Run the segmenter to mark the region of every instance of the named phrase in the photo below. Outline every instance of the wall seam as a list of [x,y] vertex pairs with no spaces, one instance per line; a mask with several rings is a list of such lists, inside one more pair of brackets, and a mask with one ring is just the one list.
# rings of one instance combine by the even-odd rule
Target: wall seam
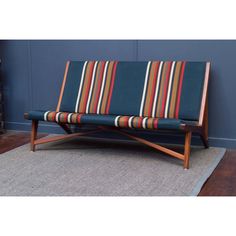
[[136,40],[136,61],[139,61],[139,40]]
[[32,74],[32,62],[31,47],[31,43],[29,39],[28,41],[28,93],[29,97],[28,100],[28,104],[29,110],[32,110],[33,108],[33,95],[32,90],[33,92]]

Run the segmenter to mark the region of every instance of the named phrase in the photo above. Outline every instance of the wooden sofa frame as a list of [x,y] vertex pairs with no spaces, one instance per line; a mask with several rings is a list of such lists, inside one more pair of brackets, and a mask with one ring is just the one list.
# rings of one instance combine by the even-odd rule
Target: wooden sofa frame
[[[127,132],[120,128],[104,126],[100,126],[96,129],[84,132],[73,133],[70,128],[68,124],[62,123],[56,123],[68,134],[58,136],[39,139],[37,139],[38,120],[32,120],[32,127],[30,145],[31,143],[31,151],[35,151],[36,144],[37,145],[57,141],[85,135],[94,133],[99,132],[105,130],[110,130],[119,133],[148,146],[165,153],[171,156],[179,159],[183,161],[183,165],[184,169],[189,169],[189,160],[190,156],[191,144],[192,133],[197,133],[200,137],[206,149],[209,147],[208,140],[208,101],[207,97],[210,67],[210,62],[206,62],[206,67],[204,83],[201,105],[200,111],[199,118],[197,125],[187,125],[185,124],[181,125],[181,130],[185,135],[184,152],[182,153],[177,152],[170,149],[136,136]],[[63,82],[61,89],[60,95],[56,111],[58,112],[59,110],[65,85],[69,64],[67,61]],[[24,117],[28,120],[28,113],[24,113]]]

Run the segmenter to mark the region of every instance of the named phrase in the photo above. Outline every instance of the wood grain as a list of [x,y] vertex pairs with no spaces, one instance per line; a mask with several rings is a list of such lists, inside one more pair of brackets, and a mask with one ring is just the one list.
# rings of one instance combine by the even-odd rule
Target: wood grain
[[210,62],[207,62],[206,64],[206,68],[204,82],[203,92],[202,97],[200,113],[199,118],[199,126],[202,126],[203,121],[204,117],[205,107],[206,109],[206,103],[208,91],[209,76],[210,70]]
[[57,106],[56,111],[59,112],[62,99],[63,95],[66,82],[68,70],[70,62],[68,61],[67,60],[65,71],[62,85],[59,98]]
[[[30,142],[30,133],[28,132],[12,132],[8,133],[0,135],[0,154],[4,153],[18,147],[28,143]],[[47,136],[47,134],[38,134],[38,138],[41,138]]]
[[[114,129],[113,131],[117,132],[126,136],[137,141],[153,148],[157,150],[165,153],[173,157],[177,158],[181,160],[184,160],[184,155],[180,153],[169,149],[155,143],[149,141],[142,138],[137,137],[135,136],[122,131],[116,130]],[[191,140],[191,137],[190,138]]]
[[184,153],[184,169],[189,169],[189,161],[190,155],[191,145],[191,141],[192,133],[193,132],[190,131],[186,132],[185,137]]

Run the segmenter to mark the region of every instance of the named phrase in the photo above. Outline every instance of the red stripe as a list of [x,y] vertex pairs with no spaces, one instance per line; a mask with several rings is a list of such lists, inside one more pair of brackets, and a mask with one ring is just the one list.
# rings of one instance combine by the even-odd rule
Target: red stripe
[[158,127],[158,119],[156,117],[154,120],[154,128],[157,129]]
[[118,126],[122,127],[126,127],[124,128],[128,127],[128,123],[129,117],[127,116],[123,116],[119,118],[118,122]]
[[178,88],[178,93],[176,107],[175,114],[175,118],[178,119],[179,114],[180,100],[182,88],[182,86],[184,74],[186,62],[183,62],[181,70],[181,74]]
[[[52,121],[55,121],[56,119],[55,120],[57,112],[54,112],[52,117]],[[48,113],[48,115],[49,115],[49,114]]]
[[141,128],[142,126],[142,122],[143,118],[141,117],[140,116],[138,123],[138,128]]
[[81,120],[82,114],[79,114],[77,117],[77,123],[81,123]]
[[105,66],[105,62],[102,62],[102,68],[99,79],[98,84],[98,88],[96,92],[96,96],[94,109],[93,112],[96,113],[99,99],[99,95],[101,90],[102,80]]
[[88,98],[90,88],[92,79],[93,71],[95,63],[93,60],[92,65],[92,66],[89,77],[89,84],[87,89],[85,93],[85,97],[84,101],[85,101],[83,105],[82,103],[82,107],[80,112],[84,113],[86,109],[87,100]]
[[69,113],[66,113],[64,117],[64,121],[62,121],[66,123],[68,118]]
[[125,127],[129,127],[128,126],[129,117],[127,115],[125,118]]
[[151,116],[152,110],[154,99],[155,92],[156,88],[157,78],[157,73],[159,68],[160,62],[158,62],[154,76],[154,80],[152,86],[151,97],[151,101],[149,105],[148,112],[148,116]]
[[113,90],[115,78],[116,72],[116,70],[118,62],[115,62],[115,64],[113,66],[112,79],[109,93],[108,98],[108,100],[105,113],[108,114],[109,112],[111,100]]
[[161,112],[160,116],[163,117],[164,115],[164,111],[166,103],[167,95],[168,86],[170,77],[170,73],[172,62],[169,62],[168,65],[168,70],[165,83],[164,90],[164,96],[162,100],[162,105]]

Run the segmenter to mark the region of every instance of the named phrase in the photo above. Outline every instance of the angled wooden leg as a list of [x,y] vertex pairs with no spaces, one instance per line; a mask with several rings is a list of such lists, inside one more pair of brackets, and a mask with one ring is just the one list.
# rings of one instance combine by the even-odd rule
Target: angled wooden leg
[[203,143],[205,147],[205,148],[209,148],[208,137],[208,98],[206,101],[204,116],[203,121],[202,128],[200,132],[200,136]]
[[37,120],[32,120],[32,124],[31,137],[31,151],[33,151],[34,153],[35,149],[35,141],[37,136],[38,122]]
[[208,138],[204,135],[202,134],[200,134],[200,137],[202,141],[205,148],[209,148]]
[[67,124],[59,123],[57,124],[68,134],[72,134],[72,132],[70,128]]
[[157,150],[165,153],[169,155],[179,159],[184,160],[184,155],[181,153],[179,153],[170,149],[157,144],[144,139],[133,135],[119,129],[109,129],[105,127],[100,127],[101,130],[111,130],[115,132],[119,133],[137,141],[153,148]]
[[189,167],[189,159],[190,155],[191,143],[191,139],[192,133],[191,131],[187,131],[185,135],[185,139],[184,154],[184,169],[188,169]]
[[[206,117],[204,120],[204,122],[202,128],[200,132],[200,137],[205,147],[205,148],[209,148],[208,137],[208,122]],[[207,115],[206,116],[207,118]]]

